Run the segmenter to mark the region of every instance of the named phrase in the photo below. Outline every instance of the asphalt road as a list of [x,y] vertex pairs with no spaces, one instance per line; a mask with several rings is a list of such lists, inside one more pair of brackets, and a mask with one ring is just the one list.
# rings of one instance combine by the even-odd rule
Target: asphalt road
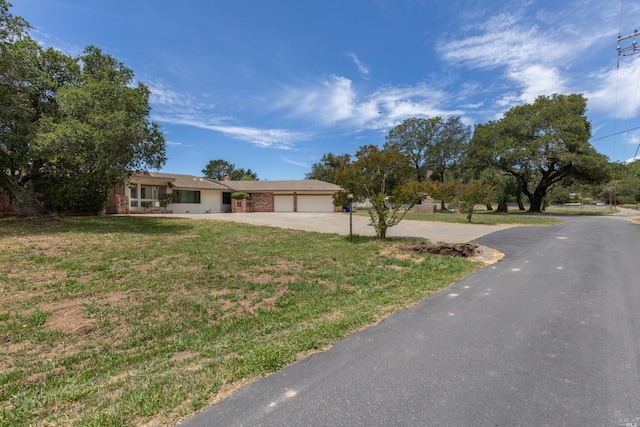
[[478,238],[476,242],[505,252],[505,259],[479,271],[442,292],[367,329],[342,340],[330,350],[310,357],[249,385],[227,399],[184,422],[183,427],[212,426],[615,426],[640,424],[640,226],[615,218],[575,217],[558,226],[509,228]]

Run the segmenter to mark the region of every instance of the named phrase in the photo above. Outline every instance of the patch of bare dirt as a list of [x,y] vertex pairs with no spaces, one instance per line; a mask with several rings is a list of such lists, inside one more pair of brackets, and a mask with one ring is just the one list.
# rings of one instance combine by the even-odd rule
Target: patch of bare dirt
[[50,303],[40,304],[41,309],[52,313],[44,324],[48,327],[66,333],[81,335],[89,333],[92,329],[95,320],[90,318],[85,315],[84,305],[90,301],[89,298],[75,298],[73,299],[65,299]]
[[174,354],[168,359],[171,361],[180,361],[184,360],[189,359],[198,355],[199,353],[188,349]]
[[504,257],[504,254],[494,249],[483,246],[473,243],[442,243],[440,244],[411,244],[401,245],[399,248],[404,251],[413,252],[423,254],[428,254],[452,256],[467,258],[489,264],[495,263]]
[[495,249],[489,247],[483,246],[479,246],[475,255],[471,258],[475,261],[478,261],[487,264],[493,264],[503,259],[505,255],[501,252]]

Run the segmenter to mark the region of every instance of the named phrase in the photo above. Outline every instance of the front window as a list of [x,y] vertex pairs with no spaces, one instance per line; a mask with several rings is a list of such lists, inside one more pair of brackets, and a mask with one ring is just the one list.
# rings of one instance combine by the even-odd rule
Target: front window
[[166,186],[148,185],[140,185],[140,198],[147,200],[158,200],[160,195],[166,194]]
[[133,183],[129,185],[130,193],[130,198],[133,199],[138,199],[138,185]]
[[222,204],[225,205],[230,205],[231,203],[231,193],[227,192],[223,192],[222,195]]
[[139,185],[132,182],[129,186],[129,190],[130,208],[156,208],[161,206],[159,197],[167,193],[167,186],[155,185]]
[[176,194],[176,203],[184,203],[201,204],[201,191],[181,190],[175,190],[173,194]]

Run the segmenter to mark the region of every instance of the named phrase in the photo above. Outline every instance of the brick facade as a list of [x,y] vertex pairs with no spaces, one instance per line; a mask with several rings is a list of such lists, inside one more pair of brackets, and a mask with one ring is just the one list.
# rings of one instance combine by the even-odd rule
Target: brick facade
[[253,193],[251,194],[253,205],[253,212],[274,212],[274,197],[273,193]]
[[232,213],[247,213],[252,212],[252,200],[244,199],[232,199],[231,202],[231,207]]
[[243,199],[231,199],[231,212],[234,213],[266,212],[274,212],[274,197],[273,193],[251,193],[251,200]]
[[130,213],[129,208],[129,197],[117,194],[111,197],[110,202],[106,210],[106,214],[126,214]]

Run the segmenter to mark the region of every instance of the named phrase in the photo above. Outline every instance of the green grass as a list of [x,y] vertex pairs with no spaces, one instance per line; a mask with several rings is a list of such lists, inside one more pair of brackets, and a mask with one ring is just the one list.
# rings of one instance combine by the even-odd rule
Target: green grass
[[[554,218],[544,214],[540,215],[528,215],[524,213],[516,212],[511,212],[504,214],[480,210],[473,213],[471,224],[490,225],[556,225],[562,222],[560,219]],[[459,213],[440,212],[424,214],[426,213],[408,212],[404,219],[411,220],[468,224],[467,214]],[[359,209],[353,214],[369,216],[369,212],[366,209]]]
[[310,353],[327,348],[347,335],[440,290],[480,267],[479,263],[457,258],[400,253],[396,241],[382,242],[357,236],[351,245],[347,237],[222,222],[136,217],[93,217],[37,221],[10,219],[0,220],[0,426],[52,425],[79,426],[169,425],[205,407],[246,382],[276,370]]
[[[511,210],[506,213],[498,213],[494,211],[488,211],[484,209],[475,210],[471,220],[471,224],[490,225],[556,225],[562,222],[557,216],[600,216],[609,215],[618,212],[617,210],[606,209],[599,207],[584,206],[586,207],[580,208],[548,207],[543,213],[533,214],[526,211]],[[466,213],[457,213],[443,212],[427,213],[408,212],[404,219],[411,220],[468,224]],[[366,209],[356,209],[353,214],[368,216],[370,212]]]

